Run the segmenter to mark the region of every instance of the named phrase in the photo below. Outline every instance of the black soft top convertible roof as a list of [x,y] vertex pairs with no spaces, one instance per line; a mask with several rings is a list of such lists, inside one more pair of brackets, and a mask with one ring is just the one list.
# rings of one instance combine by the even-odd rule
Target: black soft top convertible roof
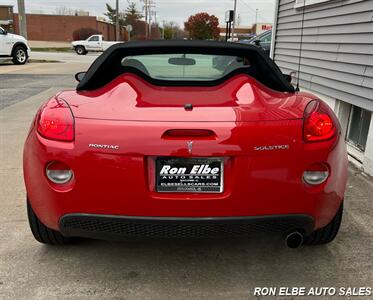
[[268,87],[275,90],[286,92],[294,92],[293,86],[287,82],[276,64],[270,59],[257,46],[232,43],[209,41],[174,40],[168,41],[158,40],[160,41],[139,41],[115,44],[108,49],[99,57],[94,62],[90,67],[86,74],[77,87],[77,91],[88,90],[94,90],[105,85],[120,75],[126,72],[138,73],[147,80],[156,85],[171,85],[175,86],[196,85],[215,85],[236,74],[246,72],[244,68],[235,71],[218,80],[201,82],[175,81],[174,82],[154,79],[131,67],[124,67],[121,63],[124,57],[151,54],[165,54],[188,53],[199,54],[222,55],[228,55],[249,58],[253,64],[253,68],[248,74],[256,79]]

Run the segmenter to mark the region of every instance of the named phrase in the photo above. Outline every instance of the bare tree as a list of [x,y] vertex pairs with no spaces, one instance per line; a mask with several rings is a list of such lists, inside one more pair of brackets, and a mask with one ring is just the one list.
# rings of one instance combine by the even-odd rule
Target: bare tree
[[75,15],[76,11],[73,9],[69,8],[66,6],[61,6],[57,8],[56,7],[55,13],[58,15]]

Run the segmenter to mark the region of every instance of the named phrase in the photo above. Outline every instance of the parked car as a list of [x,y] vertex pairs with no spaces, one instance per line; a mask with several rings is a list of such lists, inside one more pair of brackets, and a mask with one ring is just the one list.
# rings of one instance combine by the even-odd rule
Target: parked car
[[268,30],[257,36],[247,41],[239,41],[242,43],[247,44],[251,44],[255,45],[259,47],[269,56],[270,52],[272,37],[272,30]]
[[14,64],[18,64],[20,65],[26,63],[29,57],[30,53],[30,49],[28,45],[27,41],[24,37],[15,34],[9,33],[4,29],[0,26],[0,58],[6,59],[11,58]]
[[72,42],[72,46],[78,55],[85,55],[89,52],[102,52],[109,48],[111,46],[121,42],[116,42],[104,41],[104,39],[103,35],[96,34],[89,37],[88,39],[84,40],[80,40]]
[[235,57],[229,56],[224,56],[218,55],[213,58],[212,63],[213,68],[218,69],[216,70],[222,71],[226,69],[229,64],[233,61],[234,61]]
[[[271,43],[272,35],[272,30],[270,30],[263,33],[248,40],[243,40],[237,41],[238,43],[255,45],[259,47],[269,56],[270,52]],[[213,67],[219,70],[224,70],[228,65],[232,63],[231,57],[227,56],[217,56],[213,61]]]
[[[100,56],[87,71],[76,74],[79,83],[76,90],[61,91],[45,102],[36,114],[24,146],[24,176],[27,194],[27,205],[30,227],[37,241],[48,244],[65,244],[78,237],[110,239],[121,239],[127,237],[185,238],[236,237],[249,236],[254,232],[273,232],[283,236],[287,245],[294,248],[303,244],[323,244],[331,242],[337,234],[340,226],[347,178],[347,160],[346,147],[339,123],[333,111],[317,96],[296,90],[285,78],[273,61],[255,46],[233,43],[181,41],[148,41],[114,45]],[[213,58],[219,56],[231,56],[233,62],[227,70],[220,71],[212,66]]]

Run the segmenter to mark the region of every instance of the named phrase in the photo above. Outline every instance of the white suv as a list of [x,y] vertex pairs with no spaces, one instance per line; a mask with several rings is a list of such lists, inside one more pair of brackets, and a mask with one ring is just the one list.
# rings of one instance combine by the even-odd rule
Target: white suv
[[4,29],[0,26],[0,58],[12,58],[13,64],[25,64],[27,61],[30,53],[30,49],[25,38],[19,35],[9,33]]

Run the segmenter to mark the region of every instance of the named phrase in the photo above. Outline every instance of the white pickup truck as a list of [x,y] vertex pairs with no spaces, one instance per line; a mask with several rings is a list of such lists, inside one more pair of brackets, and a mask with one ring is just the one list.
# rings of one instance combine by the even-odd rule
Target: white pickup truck
[[72,46],[78,55],[84,55],[91,51],[98,52],[102,52],[104,51],[111,46],[121,42],[114,42],[104,41],[104,39],[103,35],[96,34],[98,35],[93,35],[88,38],[88,39],[84,40],[80,40],[72,42]]
[[27,40],[23,37],[19,35],[9,33],[4,29],[0,26],[0,59],[7,59],[11,58],[14,64],[18,64],[20,65],[26,63],[30,54],[30,49],[28,45]]

